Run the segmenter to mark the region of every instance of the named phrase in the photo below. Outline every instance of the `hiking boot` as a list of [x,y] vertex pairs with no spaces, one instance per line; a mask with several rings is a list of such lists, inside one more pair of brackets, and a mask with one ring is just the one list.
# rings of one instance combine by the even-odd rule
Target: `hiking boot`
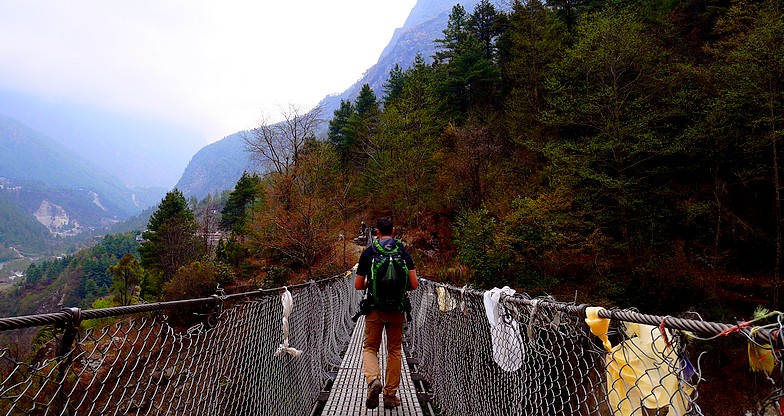
[[389,409],[391,409],[397,407],[401,405],[401,401],[398,397],[394,396],[387,396],[385,395],[383,400],[384,406],[384,408]]
[[376,379],[368,385],[368,392],[366,402],[366,407],[369,409],[374,409],[378,407],[379,403],[379,395],[381,394],[383,387],[380,380]]

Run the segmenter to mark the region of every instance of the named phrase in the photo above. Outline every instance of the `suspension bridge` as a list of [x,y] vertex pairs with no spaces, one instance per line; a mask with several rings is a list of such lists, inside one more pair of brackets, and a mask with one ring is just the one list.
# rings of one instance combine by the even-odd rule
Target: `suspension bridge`
[[0,319],[0,334],[12,339],[17,331],[37,331],[36,348],[28,355],[17,345],[0,345],[0,415],[462,415],[702,415],[704,404],[720,398],[698,393],[708,389],[700,364],[703,350],[724,339],[747,343],[751,367],[757,365],[765,383],[735,387],[751,396],[747,415],[782,415],[780,323],[754,327],[755,323],[720,324],[693,319],[656,316],[561,302],[548,298],[534,299],[506,288],[484,292],[422,280],[418,289],[410,293],[412,320],[406,325],[404,375],[400,390],[401,408],[368,410],[364,406],[366,389],[360,362],[363,321],[352,322],[362,293],[353,289],[353,277],[350,272],[329,279],[293,286],[203,298],[93,310],[66,309],[56,313]]

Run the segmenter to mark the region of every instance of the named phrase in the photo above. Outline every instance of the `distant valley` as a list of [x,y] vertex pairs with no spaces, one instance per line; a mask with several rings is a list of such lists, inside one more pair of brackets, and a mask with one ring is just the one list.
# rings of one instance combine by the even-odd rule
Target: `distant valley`
[[171,189],[181,175],[191,156],[207,143],[207,139],[185,129],[162,121],[142,119],[71,103],[52,101],[26,94],[0,89],[0,115],[12,118],[65,147],[73,154],[89,161],[126,185]]
[[[143,123],[96,110],[40,101],[8,91],[0,92],[0,248],[12,246],[24,251],[40,252],[51,248],[59,239],[103,230],[157,204],[173,183],[187,196],[199,199],[232,189],[243,172],[258,170],[245,150],[242,131],[199,149],[199,139],[185,130],[160,123]],[[360,80],[342,93],[328,96],[321,103],[324,119],[330,119],[342,100],[353,100],[364,83],[370,85],[380,99],[383,94],[383,85],[391,69],[397,64],[404,69],[410,66],[418,54],[429,61],[436,50],[434,40],[441,37],[454,2],[447,0],[420,0],[411,12],[404,26],[396,30],[390,42],[380,55],[378,62],[364,73]],[[471,0],[460,4],[470,11],[479,1]]]
[[0,249],[12,247],[22,252],[42,253],[56,248],[63,238],[75,236],[99,230],[124,220],[150,206],[158,203],[165,192],[164,188],[128,187],[120,180],[94,164],[76,155],[61,144],[12,118],[0,116]]

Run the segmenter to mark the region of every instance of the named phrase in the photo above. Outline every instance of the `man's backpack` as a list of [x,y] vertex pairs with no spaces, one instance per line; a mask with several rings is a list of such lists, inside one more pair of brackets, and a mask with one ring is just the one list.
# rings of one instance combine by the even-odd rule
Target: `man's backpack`
[[405,311],[409,308],[406,293],[409,283],[409,271],[401,252],[400,243],[395,240],[393,248],[384,248],[377,240],[373,242],[373,254],[369,285],[374,307],[382,311]]

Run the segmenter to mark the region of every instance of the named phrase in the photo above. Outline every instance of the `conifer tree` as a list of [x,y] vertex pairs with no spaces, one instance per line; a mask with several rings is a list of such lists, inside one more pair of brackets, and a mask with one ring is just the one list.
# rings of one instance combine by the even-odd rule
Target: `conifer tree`
[[[198,224],[195,220],[194,215],[181,191],[176,188],[172,191],[168,192],[151,217],[148,224],[148,229],[143,235],[146,240],[138,250],[141,257],[141,263],[144,268],[158,274],[160,279],[165,282],[172,278],[178,269],[200,258],[204,253],[204,243],[198,234]],[[152,291],[159,291],[161,287],[153,286]]]
[[400,95],[405,81],[405,76],[400,66],[396,63],[394,67],[390,71],[388,77],[383,86],[384,94],[383,99],[385,106],[397,99]]
[[333,118],[329,121],[328,134],[328,139],[335,147],[340,157],[341,161],[345,165],[348,163],[350,150],[353,146],[355,137],[350,121],[354,116],[356,112],[352,104],[349,100],[345,100],[341,99],[340,107],[333,112]]
[[497,50],[496,41],[503,31],[505,19],[503,14],[498,12],[493,4],[488,0],[481,0],[475,7],[474,11],[468,19],[467,26],[482,46],[484,54],[484,58],[489,61],[495,61],[497,54]]
[[564,27],[555,17],[554,13],[538,0],[532,0],[523,4],[516,1],[508,23],[509,29],[505,32],[501,41],[502,47],[501,71],[503,75],[503,90],[505,94],[504,111],[507,130],[511,139],[532,151],[541,152],[546,131],[540,117],[547,107],[545,81],[551,74],[549,68],[565,51]]
[[[494,46],[485,47],[471,28],[483,31],[494,24],[488,20],[492,18],[491,13],[484,9],[477,12],[476,16],[469,16],[460,4],[454,6],[450,15],[447,28],[443,31],[444,37],[436,40],[438,50],[435,55],[436,67],[436,85],[439,92],[445,100],[448,116],[459,122],[465,120],[470,109],[474,107],[486,107],[495,101],[495,89],[499,74],[497,65],[487,54],[494,55]],[[488,32],[488,42],[492,43],[494,37]]]
[[362,119],[379,110],[379,104],[376,96],[374,92],[370,87],[369,84],[364,84],[358,96],[355,101],[354,106],[356,117]]
[[552,6],[561,20],[565,25],[569,32],[573,32],[576,27],[578,20],[578,18],[588,4],[596,0],[552,0],[546,3]]
[[250,174],[243,172],[234,189],[230,194],[221,212],[220,228],[231,233],[241,236],[246,234],[249,220],[249,215],[253,206],[263,195],[263,188],[261,178],[256,174]]
[[654,244],[666,241],[665,219],[675,219],[664,202],[668,199],[659,193],[665,189],[655,184],[660,180],[667,182],[661,165],[670,162],[669,157],[680,151],[677,137],[667,131],[667,122],[678,114],[679,106],[676,101],[679,82],[678,73],[668,53],[654,37],[647,35],[645,25],[640,16],[628,9],[609,7],[581,21],[577,29],[577,41],[556,65],[557,74],[548,80],[551,111],[546,114],[547,120],[564,131],[560,141],[548,142],[545,151],[558,174],[557,183],[574,185],[580,206],[592,214],[596,227],[614,236],[621,245]]
[[353,169],[360,169],[363,165],[365,161],[365,155],[364,148],[369,140],[377,135],[378,118],[380,113],[380,105],[374,92],[368,84],[364,84],[354,102],[351,106],[351,114],[348,118],[344,129],[345,135],[343,145],[336,148],[339,152],[341,159],[350,163]]
[[441,202],[439,198],[433,198],[431,191],[435,185],[436,172],[433,157],[438,147],[438,136],[446,122],[439,114],[442,107],[439,97],[432,88],[433,70],[419,55],[413,66],[405,72],[405,79],[399,98],[388,105],[381,116],[379,134],[369,139],[365,148],[367,162],[362,180],[364,188],[368,195],[372,194],[371,203],[375,209],[391,209],[402,217],[414,223],[418,212],[422,212],[425,207],[436,205]]

